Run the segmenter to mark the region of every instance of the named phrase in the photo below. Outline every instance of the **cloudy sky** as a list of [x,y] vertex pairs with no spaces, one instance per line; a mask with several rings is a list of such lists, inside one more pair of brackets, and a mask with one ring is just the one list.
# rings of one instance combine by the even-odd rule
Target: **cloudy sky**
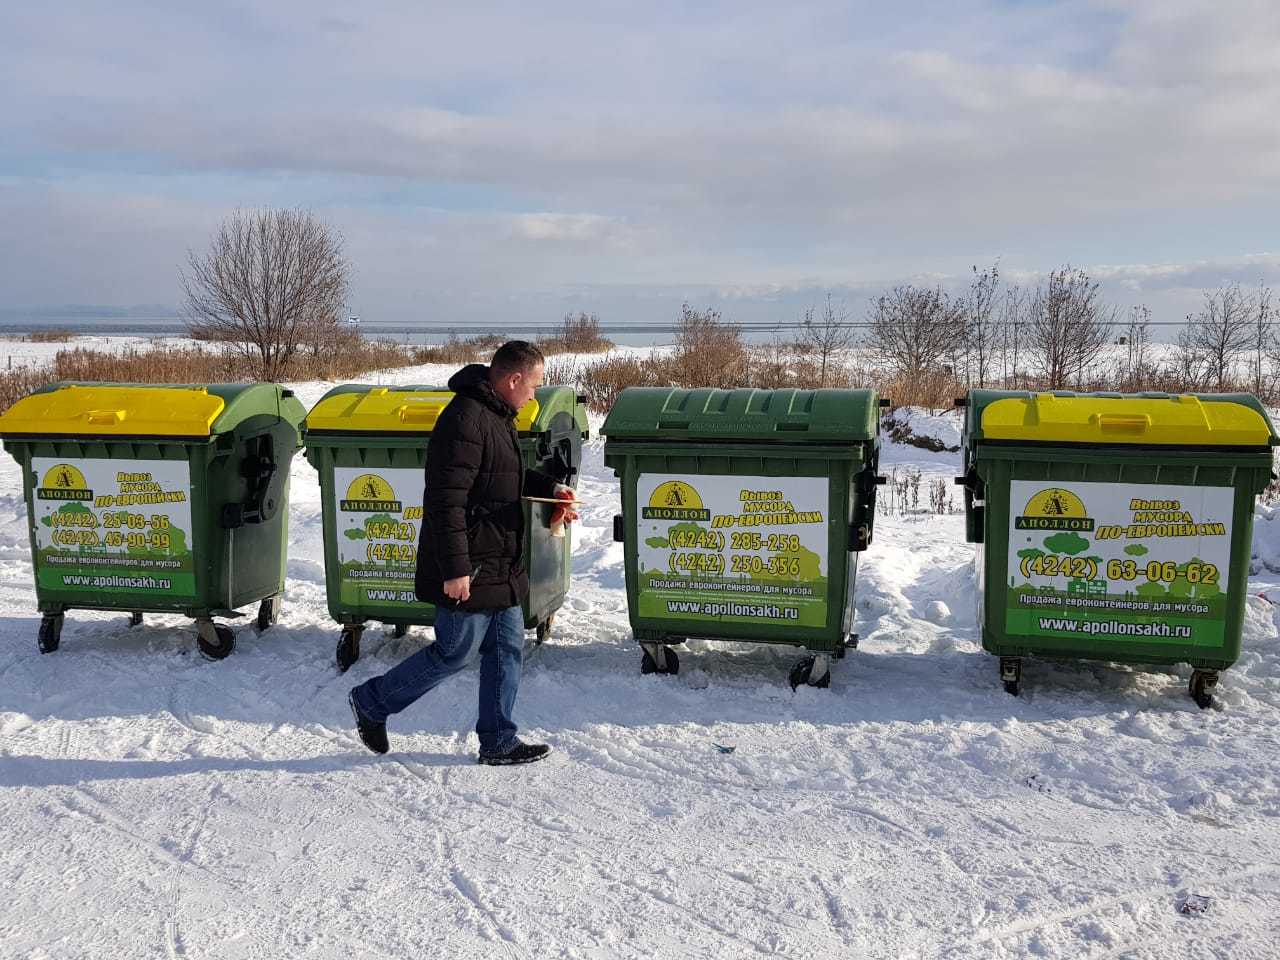
[[1093,270],[1118,304],[1144,300],[1169,320],[1195,308],[1200,288],[1234,280],[1280,286],[1280,5],[1273,0],[927,0],[911,3],[735,3],[437,4],[418,2],[60,2],[3,4],[0,20],[0,306],[179,304],[178,274],[189,248],[202,249],[218,221],[237,206],[307,206],[341,230],[354,271],[352,312],[383,322],[553,321],[567,310],[597,310],[606,321],[670,320],[684,298],[744,320],[787,319],[831,291],[861,314],[868,294],[903,280],[960,280],[971,265],[1000,259],[1006,275],[1026,277],[1067,262]]

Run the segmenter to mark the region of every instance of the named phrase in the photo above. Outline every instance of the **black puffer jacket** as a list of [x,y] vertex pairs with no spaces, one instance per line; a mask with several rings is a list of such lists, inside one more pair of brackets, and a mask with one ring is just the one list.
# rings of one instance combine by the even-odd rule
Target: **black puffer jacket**
[[[528,592],[528,579],[522,563],[524,514],[521,495],[553,497],[556,482],[546,474],[524,469],[513,419],[517,412],[494,391],[488,379],[488,367],[474,363],[456,373],[447,384],[456,395],[440,415],[429,442],[426,456],[424,506],[415,579],[416,594],[421,601],[469,610],[499,609],[520,604]],[[443,594],[444,581],[472,574],[470,600],[460,605]]]

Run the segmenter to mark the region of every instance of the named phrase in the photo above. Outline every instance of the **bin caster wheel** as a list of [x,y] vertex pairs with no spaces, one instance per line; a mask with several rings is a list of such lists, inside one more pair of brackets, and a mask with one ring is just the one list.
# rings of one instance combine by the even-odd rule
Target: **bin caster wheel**
[[281,607],[281,597],[278,595],[264,599],[261,603],[257,616],[256,625],[259,632],[263,632],[278,622],[279,614]]
[[1218,680],[1218,672],[1194,669],[1188,686],[1189,694],[1200,709],[1210,709],[1215,702],[1211,691],[1216,687]]
[[130,614],[129,623],[130,628],[141,625],[144,621],[143,613],[140,611],[135,611]]
[[551,629],[551,622],[548,620],[537,623],[535,630],[535,646],[540,646],[550,637]]
[[1000,662],[1000,676],[1005,692],[1013,696],[1019,696],[1021,665],[1021,658],[1011,657],[1001,657]]
[[410,629],[407,624],[393,624],[392,637],[394,639],[399,639],[405,637]]
[[641,675],[657,674],[664,675],[679,675],[679,659],[675,651],[665,644],[642,644]]
[[60,635],[64,619],[62,614],[56,615],[46,615],[42,617],[38,635],[38,647],[41,654],[47,654],[56,651],[60,644]]
[[336,662],[340,673],[344,673],[360,658],[360,641],[363,630],[360,626],[343,626],[336,650]]
[[210,621],[200,621],[197,626],[197,646],[202,656],[211,661],[223,660],[232,653],[235,647],[235,634],[229,627],[219,624],[214,624]]
[[826,656],[807,656],[800,659],[792,668],[789,675],[789,681],[793,691],[803,684],[822,689],[829,688],[831,676]]

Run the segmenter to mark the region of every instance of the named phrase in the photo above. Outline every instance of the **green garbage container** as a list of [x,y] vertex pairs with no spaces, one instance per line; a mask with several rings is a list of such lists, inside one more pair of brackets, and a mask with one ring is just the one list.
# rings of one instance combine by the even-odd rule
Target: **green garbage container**
[[973,390],[964,401],[964,476],[967,540],[979,544],[980,620],[984,649],[1000,658],[1000,675],[1008,693],[1018,694],[1022,657],[1034,655],[1147,664],[1189,663],[1193,668],[1188,692],[1202,708],[1210,705],[1219,673],[1238,658],[1250,554],[1254,500],[1272,478],[1272,447],[1280,442],[1263,406],[1251,395],[1085,394]]
[[[422,520],[426,446],[437,419],[454,394],[435,386],[376,386],[352,384],[335,387],[312,408],[305,423],[306,457],[319,473],[321,483],[327,596],[330,615],[342,626],[335,659],[343,672],[358,659],[365,622],[375,621],[393,625],[397,637],[413,625],[431,625],[435,606],[415,599],[414,578],[420,524]],[[569,386],[544,386],[518,414],[515,422],[525,466],[543,471],[563,483],[575,486],[583,442],[588,436],[585,405]],[[531,585],[524,607],[526,627],[535,630],[538,644],[546,639],[568,589],[571,571],[571,526],[562,539],[550,536],[551,505],[525,502],[524,562]]]
[[604,423],[605,461],[621,479],[622,514],[614,519],[614,539],[623,543],[630,623],[642,650],[642,673],[678,673],[679,662],[672,646],[693,637],[805,646],[810,651],[791,671],[791,685],[829,686],[829,662],[857,644],[852,629],[857,554],[872,543],[879,446],[879,400],[872,390],[797,390],[629,388],[621,392]]
[[210,659],[222,659],[234,649],[234,633],[211,618],[240,616],[236,608],[259,601],[258,628],[265,629],[275,622],[283,592],[289,465],[300,439],[299,425],[306,411],[291,392],[271,383],[185,386],[83,383],[54,383],[24,398],[0,416],[0,438],[22,467],[41,625],[38,641],[42,654],[57,649],[66,611],[74,608],[128,611],[135,626],[146,612],[178,612],[196,619],[199,650]]

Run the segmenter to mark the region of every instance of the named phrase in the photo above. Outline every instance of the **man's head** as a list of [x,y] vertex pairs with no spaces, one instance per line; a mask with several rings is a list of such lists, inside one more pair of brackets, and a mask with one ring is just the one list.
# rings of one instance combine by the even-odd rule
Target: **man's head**
[[505,343],[496,351],[490,363],[489,380],[495,391],[506,402],[518,410],[533,398],[535,390],[543,384],[544,366],[544,357],[537,347],[530,343],[518,340]]

